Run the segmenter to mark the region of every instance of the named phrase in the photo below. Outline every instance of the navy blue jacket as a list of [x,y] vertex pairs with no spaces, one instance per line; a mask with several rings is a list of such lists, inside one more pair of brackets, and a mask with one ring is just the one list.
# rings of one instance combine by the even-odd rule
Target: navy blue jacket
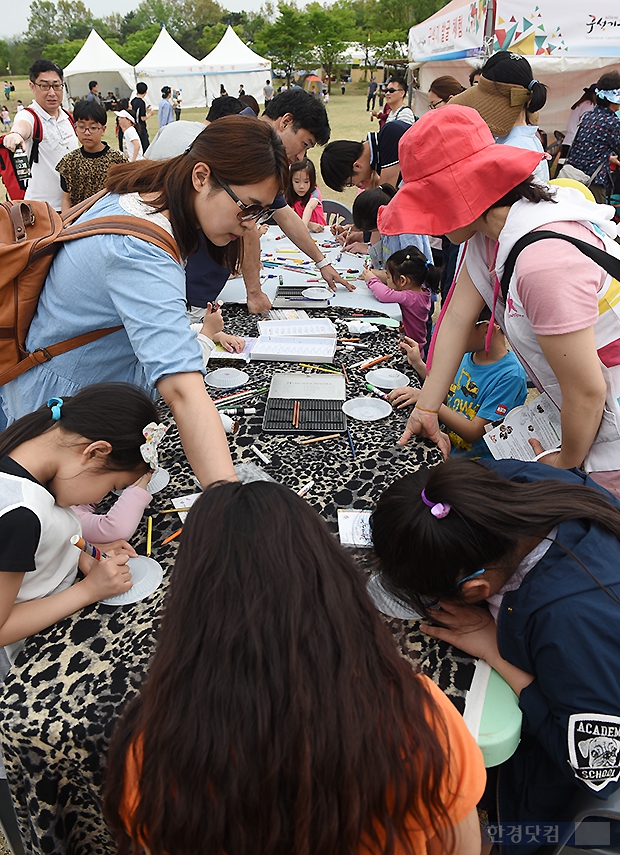
[[[498,644],[502,657],[522,670],[535,675],[535,680],[521,692],[519,704],[523,712],[522,740],[514,756],[499,769],[498,803],[500,822],[555,822],[564,819],[567,806],[579,788],[605,800],[620,784],[620,605],[603,591],[593,576],[620,600],[620,541],[592,522],[579,520],[559,523],[556,541],[527,575],[518,589],[504,595],[497,622]],[[487,466],[509,480],[530,482],[550,478],[597,488],[617,507],[620,503],[583,473],[512,461],[490,461]],[[503,845],[504,855],[522,855],[538,847]],[[570,550],[587,568],[591,576],[559,544]]]

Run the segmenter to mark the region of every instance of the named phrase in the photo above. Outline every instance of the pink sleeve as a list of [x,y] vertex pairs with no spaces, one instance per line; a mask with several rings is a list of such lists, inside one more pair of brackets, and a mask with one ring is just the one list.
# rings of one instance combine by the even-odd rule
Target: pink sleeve
[[97,543],[106,543],[118,539],[129,540],[134,533],[142,517],[144,510],[151,500],[152,496],[146,490],[136,486],[126,488],[107,514],[93,514],[91,507],[87,505],[71,506],[81,522],[83,536],[86,540]]
[[408,292],[404,291],[397,291],[390,288],[379,279],[376,277],[372,277],[366,284],[377,299],[381,302],[406,303],[407,299],[406,296]]
[[[605,272],[575,247],[563,240],[546,239],[524,249],[519,256],[515,268],[517,292],[525,309],[525,313],[536,335],[555,335],[575,332],[593,326],[598,318],[598,292],[604,283],[606,276]],[[588,228],[578,223],[555,223],[549,228],[603,247],[603,243]]]
[[321,200],[313,211],[310,218],[310,222],[318,223],[324,226],[327,225],[324,211],[322,201]]

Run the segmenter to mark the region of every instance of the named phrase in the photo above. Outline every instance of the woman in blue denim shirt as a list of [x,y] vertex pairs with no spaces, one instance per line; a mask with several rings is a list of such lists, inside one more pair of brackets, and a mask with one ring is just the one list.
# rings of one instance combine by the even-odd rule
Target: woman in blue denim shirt
[[[101,381],[126,381],[151,391],[157,390],[172,410],[188,460],[202,484],[235,476],[220,418],[204,387],[202,355],[186,314],[184,268],[162,249],[136,237],[108,234],[84,238],[64,245],[57,254],[48,275],[25,345],[30,350],[94,330],[122,325],[122,329],[32,369],[0,389],[0,406],[8,423],[44,404],[51,396],[73,395],[82,387]],[[199,228],[204,234],[213,260],[235,271],[240,257],[240,238],[264,218],[274,197],[282,192],[288,177],[288,163],[282,142],[267,124],[256,119],[232,117],[207,127],[184,154],[166,161],[123,164],[108,173],[107,193],[79,221],[110,215],[133,215],[158,224],[173,234],[183,259],[198,249]]]

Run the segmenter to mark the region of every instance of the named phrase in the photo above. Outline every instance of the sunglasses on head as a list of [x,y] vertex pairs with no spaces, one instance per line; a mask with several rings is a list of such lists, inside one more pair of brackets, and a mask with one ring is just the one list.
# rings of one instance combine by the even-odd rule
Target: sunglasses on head
[[249,204],[249,205],[242,202],[227,184],[212,174],[214,179],[238,206],[241,210],[237,215],[237,219],[241,222],[253,219],[258,227],[270,219],[273,213],[273,209],[261,205],[257,203]]

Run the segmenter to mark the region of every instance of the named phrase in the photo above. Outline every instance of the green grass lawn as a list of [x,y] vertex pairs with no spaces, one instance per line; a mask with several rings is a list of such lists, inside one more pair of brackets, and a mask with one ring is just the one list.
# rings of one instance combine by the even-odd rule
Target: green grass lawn
[[[342,139],[362,140],[369,130],[379,130],[376,121],[371,123],[365,108],[366,98],[366,87],[360,83],[357,87],[349,86],[346,94],[342,97],[339,87],[335,87],[327,107],[331,129],[331,140]],[[324,198],[334,198],[351,206],[357,192],[354,187],[338,194],[326,187],[321,180],[319,164],[322,147],[317,147],[311,151],[310,156],[316,166],[319,187]],[[17,99],[21,99],[26,107],[31,103],[32,97],[27,78],[12,77],[16,90],[10,102],[6,102],[12,117],[15,112]],[[204,121],[207,112],[206,108],[183,109],[182,119],[190,121]],[[112,146],[116,146],[114,114],[108,112],[108,124],[104,139]],[[155,136],[158,126],[156,113],[148,120],[148,128],[151,139]]]

